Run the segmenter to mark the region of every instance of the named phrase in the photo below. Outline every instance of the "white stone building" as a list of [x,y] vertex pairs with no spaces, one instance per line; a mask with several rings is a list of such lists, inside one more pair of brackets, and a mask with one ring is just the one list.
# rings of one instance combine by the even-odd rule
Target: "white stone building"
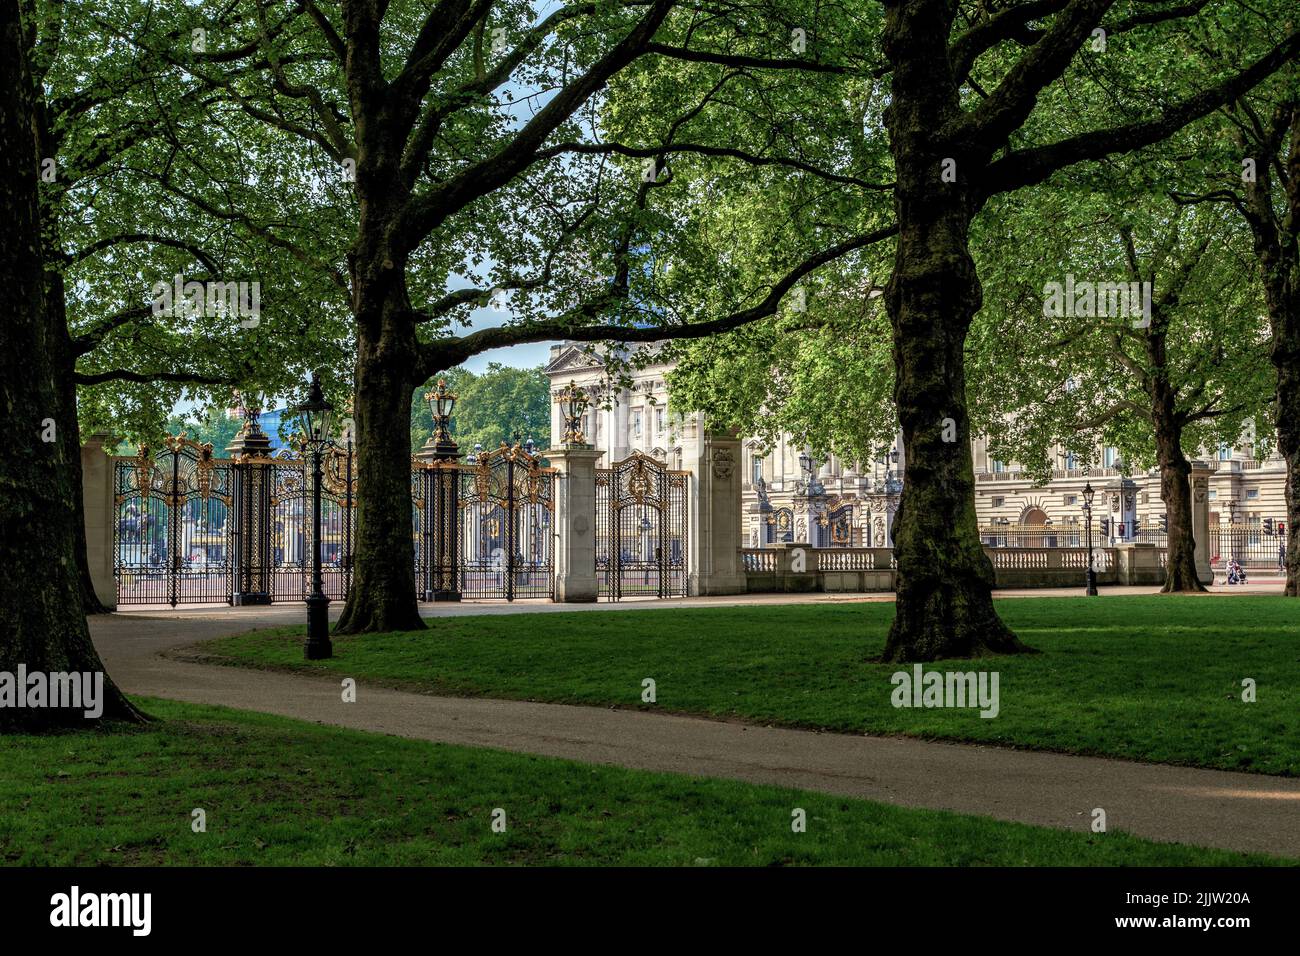
[[[765,452],[758,439],[742,439],[743,544],[759,548],[781,541],[807,542],[819,547],[887,547],[906,459],[900,436],[884,460],[865,463],[811,459],[809,447],[784,434],[774,448]],[[1158,470],[1124,475],[1117,448],[1097,448],[1096,464],[1087,473],[1076,458],[1059,449],[1052,480],[1039,486],[1014,462],[1001,462],[990,457],[987,438],[972,441],[977,513],[988,544],[1009,543],[996,532],[1046,528],[1066,534],[1083,527],[1083,487],[1089,481],[1100,495],[1094,502],[1094,515],[1119,515],[1107,524],[1108,541],[1134,540],[1134,518],[1139,534],[1159,531],[1163,509]],[[552,347],[546,370],[555,395],[572,380],[587,390],[591,400],[583,425],[588,442],[603,453],[602,468],[639,450],[677,469],[697,456],[704,423],[703,413],[674,414],[669,411],[666,380],[671,364],[651,364],[631,372],[632,389],[612,389],[603,361],[583,344],[563,343]],[[1276,453],[1263,460],[1254,459],[1252,447],[1223,447],[1202,458],[1213,471],[1209,479],[1210,526],[1239,525],[1261,532],[1285,522],[1285,463]],[[562,435],[563,425],[558,406],[552,405],[552,435]]]

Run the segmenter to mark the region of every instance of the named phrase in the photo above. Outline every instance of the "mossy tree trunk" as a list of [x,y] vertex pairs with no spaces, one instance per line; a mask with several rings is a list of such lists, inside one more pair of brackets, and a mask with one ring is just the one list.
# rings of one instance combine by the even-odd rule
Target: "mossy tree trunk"
[[1160,471],[1161,493],[1167,519],[1167,561],[1166,580],[1161,590],[1166,593],[1206,591],[1196,570],[1190,480],[1190,464],[1181,447],[1182,425],[1169,399],[1169,406],[1154,416],[1158,463]]
[[[0,159],[0,212],[7,226],[0,233],[0,310],[6,317],[6,348],[0,351],[0,394],[4,397],[0,436],[5,452],[0,461],[0,671],[15,673],[21,664],[30,672],[103,672],[103,666],[92,644],[83,611],[76,556],[74,489],[63,440],[44,441],[61,401],[56,368],[59,329],[53,327],[44,304],[43,274],[36,192],[37,163],[32,120],[32,90],[17,0],[0,0]],[[41,730],[64,726],[86,726],[82,709],[0,707],[0,730]],[[105,674],[102,719],[137,719],[141,717]]]
[[[1289,286],[1275,304],[1270,301],[1270,311],[1274,332],[1271,356],[1277,375],[1275,405],[1279,450],[1286,462],[1286,483],[1287,539],[1285,596],[1300,597],[1300,535],[1297,531],[1300,520],[1300,291],[1295,284],[1300,278],[1300,269],[1292,268]],[[1300,175],[1300,168],[1293,168],[1292,175]]]
[[[1270,358],[1276,372],[1275,413],[1279,450],[1286,463],[1287,546],[1285,596],[1300,597],[1300,534],[1296,528],[1300,517],[1300,104],[1293,96],[1279,104],[1256,141],[1244,144],[1257,154],[1256,179],[1244,185],[1245,202],[1239,208],[1250,227],[1271,330]],[[1287,175],[1275,181],[1274,168],[1284,168]]]
[[886,116],[895,164],[895,209],[899,231],[893,272],[884,295],[893,331],[895,394],[906,456],[906,480],[894,531],[898,568],[895,617],[883,656],[888,661],[921,661],[1027,650],[997,616],[992,599],[994,571],[979,539],[965,386],[964,349],[968,328],[981,303],[981,288],[967,242],[974,204],[962,162],[934,132],[960,115],[956,83],[943,73],[948,59],[945,4],[929,2],[889,5],[883,42],[893,67],[892,101]]

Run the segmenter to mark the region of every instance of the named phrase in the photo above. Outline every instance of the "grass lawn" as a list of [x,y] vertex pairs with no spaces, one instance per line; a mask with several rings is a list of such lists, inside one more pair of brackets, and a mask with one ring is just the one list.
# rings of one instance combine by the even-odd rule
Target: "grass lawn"
[[[230,662],[337,674],[430,692],[656,709],[836,731],[905,734],[1285,775],[1300,774],[1300,603],[1279,597],[1127,596],[1123,597],[1006,599],[997,604],[1002,617],[1041,654],[958,664],[937,669],[994,669],[1000,673],[1000,714],[985,720],[974,710],[893,708],[891,676],[899,667],[864,662],[880,652],[895,608],[892,603],[494,615],[437,619],[428,631],[335,639],[335,658],[314,664],[301,659],[301,628],[257,631],[208,643],[204,648]],[[657,703],[642,704],[642,679],[655,679]],[[1256,681],[1257,703],[1242,702],[1244,678]]]
[[[10,865],[249,865],[604,864],[647,865],[1220,865],[1278,863],[1270,858],[1148,842],[1119,833],[1081,834],[764,786],[584,765],[562,760],[412,741],[232,710],[145,699],[143,707],[159,719],[148,727],[7,738],[0,752],[0,862]],[[807,811],[807,832],[792,833],[791,812],[796,806]],[[494,833],[490,825],[494,808],[505,809],[506,832]],[[191,831],[193,809],[206,811],[207,832]]]

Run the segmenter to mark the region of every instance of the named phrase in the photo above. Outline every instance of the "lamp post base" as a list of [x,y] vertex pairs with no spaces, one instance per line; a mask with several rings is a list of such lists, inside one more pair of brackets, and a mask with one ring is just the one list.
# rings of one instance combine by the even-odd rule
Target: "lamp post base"
[[1087,573],[1086,586],[1086,596],[1097,596],[1098,594],[1096,583],[1095,571],[1090,569]]
[[306,599],[307,611],[307,637],[304,647],[305,658],[309,660],[326,659],[332,657],[332,643],[329,637],[328,606],[331,599],[320,593],[314,593]]

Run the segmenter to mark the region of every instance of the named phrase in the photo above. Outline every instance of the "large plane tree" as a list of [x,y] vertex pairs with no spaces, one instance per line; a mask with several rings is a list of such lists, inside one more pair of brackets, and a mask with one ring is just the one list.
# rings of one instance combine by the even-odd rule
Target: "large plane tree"
[[[698,44],[722,57],[748,33],[744,15],[764,16],[765,4],[678,7],[673,1],[574,3],[539,13],[532,3],[497,0],[445,0],[431,5],[344,0],[337,9],[298,3],[197,7],[185,10],[181,30],[118,32],[198,85],[207,106],[206,116],[166,131],[175,155],[163,168],[137,170],[141,178],[271,246],[330,283],[351,314],[355,344],[353,379],[359,489],[354,581],[338,627],[343,633],[421,628],[413,581],[409,505],[408,425],[412,390],[435,373],[495,347],[554,339],[638,341],[712,334],[773,313],[790,287],[822,264],[890,235],[888,226],[841,237],[834,246],[791,255],[778,278],[711,314],[684,322],[665,320],[637,302],[645,243],[659,228],[649,199],[672,178],[662,167],[645,176],[640,158],[587,149],[600,122],[605,88],[635,60],[654,57],[666,72],[698,55]],[[316,190],[306,207],[345,210],[343,226],[302,220],[293,212],[249,214],[243,205],[277,195],[276,177],[260,176],[269,155],[283,150],[301,158],[303,174]],[[233,170],[206,161],[208,126],[254,119],[279,146],[260,140]],[[733,57],[745,70],[817,71],[807,59],[779,49],[771,55]],[[505,295],[514,318],[504,326],[462,331],[471,309]],[[799,159],[760,149],[760,162],[800,167]],[[193,55],[195,30],[204,36],[205,56]],[[746,162],[745,149],[732,149],[728,161]]]
[[[104,669],[91,642],[83,613],[75,552],[77,514],[66,447],[50,432],[60,398],[55,357],[60,328],[46,310],[37,190],[38,172],[33,78],[27,62],[27,35],[35,25],[21,17],[17,0],[1,0],[0,5],[0,207],[6,222],[0,233],[0,305],[6,321],[5,349],[0,357],[1,435],[6,449],[0,468],[0,668],[12,678],[24,667],[28,673],[102,673]],[[37,730],[85,723],[84,709],[14,707],[0,707],[0,731]],[[140,715],[105,675],[102,719],[137,719]]]
[[[1019,460],[1034,477],[1050,478],[1055,449],[1063,449],[1089,464],[1097,445],[1117,447],[1129,469],[1157,465],[1167,528],[1166,592],[1205,590],[1196,570],[1189,457],[1225,442],[1234,443],[1256,423],[1267,420],[1271,373],[1260,315],[1260,290],[1242,266],[1250,258],[1247,231],[1219,209],[1185,210],[1163,195],[1146,195],[1121,187],[1104,191],[1097,182],[1092,190],[1030,190],[997,204],[999,215],[979,241],[981,270],[989,297],[971,335],[972,407],[999,460]],[[1061,263],[1067,263],[1077,289],[1097,295],[1067,313],[1044,302],[1044,287],[1061,281]],[[1056,211],[1050,223],[1040,216],[1046,202]],[[1182,154],[1182,141],[1167,152]]]
[[[1245,14],[1227,2],[1117,4],[1111,0],[1035,0],[998,6],[943,0],[890,0],[879,33],[880,63],[854,74],[843,95],[888,103],[882,112],[893,182],[894,258],[883,276],[865,276],[840,288],[848,298],[880,286],[891,329],[894,397],[906,451],[906,483],[894,532],[898,567],[897,611],[883,656],[894,661],[1022,652],[1024,646],[997,616],[992,599],[993,574],[977,530],[965,365],[969,329],[984,300],[973,250],[982,218],[997,215],[990,199],[1069,176],[1083,189],[1107,158],[1148,148],[1242,96],[1296,57],[1300,36],[1273,5]],[[845,185],[844,195],[858,194],[858,205],[875,202],[874,187]],[[1038,214],[1051,220],[1049,203]]]
[[[161,13],[145,0],[125,0],[109,5],[25,0],[27,53],[35,81],[34,115],[40,183],[42,254],[59,400],[52,416],[73,485],[79,572],[87,612],[103,611],[90,582],[82,513],[81,424],[137,440],[157,440],[169,410],[181,399],[228,404],[232,389],[276,392],[296,384],[310,367],[336,365],[347,344],[346,329],[320,310],[308,284],[311,274],[285,275],[285,263],[262,244],[228,229],[226,222],[161,190],[138,171],[165,168],[174,156],[171,130],[204,115],[211,93],[192,78],[178,75],[166,60],[129,44],[105,44],[104,36],[149,21],[157,34],[181,38],[175,14]],[[155,282],[171,283],[174,275],[201,282],[246,281],[265,286],[261,316],[160,313],[150,303]],[[205,159],[216,167],[235,168],[239,153],[254,144],[262,127],[251,120],[242,127],[210,127]],[[277,212],[304,196],[283,191],[275,197]],[[257,206],[245,203],[244,215],[258,214]]]
[[1239,98],[1220,111],[1216,127],[1221,133],[1211,160],[1198,169],[1196,180],[1173,193],[1174,201],[1185,204],[1215,204],[1223,207],[1245,224],[1251,235],[1254,273],[1262,288],[1270,338],[1269,354],[1275,375],[1273,410],[1279,449],[1286,462],[1287,551],[1285,595],[1300,597],[1300,451],[1300,92],[1300,69],[1294,61],[1268,83]]

